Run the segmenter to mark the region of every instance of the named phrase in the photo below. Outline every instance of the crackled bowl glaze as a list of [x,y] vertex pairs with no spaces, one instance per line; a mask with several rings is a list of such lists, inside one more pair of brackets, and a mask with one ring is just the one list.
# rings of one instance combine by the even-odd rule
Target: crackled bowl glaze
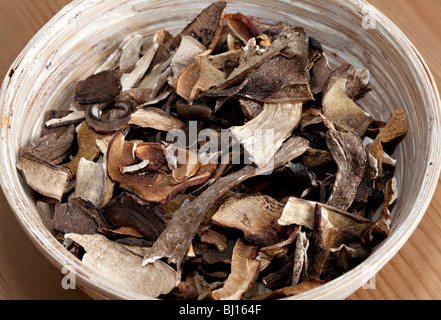
[[[387,120],[395,108],[403,108],[408,116],[410,128],[407,136],[393,155],[398,160],[397,175],[399,198],[392,211],[392,232],[389,238],[380,245],[367,260],[346,274],[320,287],[291,298],[296,299],[343,299],[359,288],[378,272],[397,252],[411,235],[424,215],[433,195],[441,169],[440,130],[440,102],[437,89],[432,76],[421,56],[402,32],[389,20],[374,8],[362,0],[230,0],[228,12],[257,16],[271,22],[285,21],[292,25],[304,27],[309,34],[323,43],[333,68],[347,61],[357,68],[370,68],[372,91],[360,102],[376,119]],[[60,270],[66,266],[77,273],[77,285],[94,298],[106,299],[150,299],[115,285],[84,266],[58,243],[48,228],[52,213],[49,207],[38,206],[32,192],[15,168],[20,149],[39,136],[46,111],[54,108],[67,109],[71,101],[75,83],[93,72],[128,34],[139,33],[146,37],[146,45],[158,29],[165,29],[175,34],[181,30],[202,10],[213,2],[205,0],[76,0],[67,6],[39,31],[12,65],[2,85],[0,97],[0,130],[1,134],[0,155],[0,181],[5,194],[21,225],[40,251]]]

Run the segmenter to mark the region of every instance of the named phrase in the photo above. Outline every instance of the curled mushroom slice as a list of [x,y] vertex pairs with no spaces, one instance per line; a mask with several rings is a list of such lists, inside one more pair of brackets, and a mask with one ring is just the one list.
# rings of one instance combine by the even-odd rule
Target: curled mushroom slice
[[327,261],[331,249],[334,245],[338,229],[330,223],[327,210],[322,210],[322,206],[316,203],[314,213],[314,226],[312,234],[312,242],[313,260],[311,266],[309,270],[309,275],[315,277],[319,278],[323,270],[324,266]]
[[23,154],[20,158],[16,165],[17,168],[22,174],[29,186],[38,193],[60,202],[64,194],[64,191],[68,183],[69,173],[68,169],[55,165],[47,161],[37,157],[25,154]]
[[[241,13],[234,14],[229,14],[225,15],[226,22],[230,28],[234,33],[242,42],[246,44],[251,38],[259,37],[263,34],[261,30],[256,26],[255,26],[253,22],[250,18],[246,16]],[[266,42],[267,46],[270,44]]]
[[117,72],[112,70],[107,70],[109,71],[104,71],[89,77],[85,80],[78,82],[76,89],[75,96],[75,100],[81,104],[85,104],[87,105],[92,104],[103,103],[111,100],[117,96],[121,90],[121,85],[119,76]]
[[168,82],[172,87],[176,88],[176,83],[179,76],[183,70],[194,62],[196,56],[202,54],[207,48],[194,38],[190,36],[183,36],[181,42],[177,51],[172,60],[171,65],[173,72],[173,76],[169,78]]
[[88,106],[85,111],[85,117],[86,121],[91,128],[95,131],[102,134],[110,134],[123,129],[128,126],[132,114],[135,110],[134,104],[129,101],[119,101],[109,108],[107,104],[92,104]]
[[189,102],[193,101],[198,96],[200,92],[205,92],[223,82],[226,77],[225,73],[214,67],[210,62],[206,55],[202,55],[195,58],[195,62],[183,70],[177,80],[176,89],[176,93]]
[[313,231],[314,227],[315,205],[320,204],[322,212],[326,211],[327,218],[331,224],[341,232],[346,232],[354,235],[359,236],[368,228],[372,225],[372,221],[357,215],[323,204],[312,201],[301,199],[294,197],[290,197],[284,209],[281,217],[278,222],[281,225],[289,225],[293,224],[303,226]]
[[236,243],[233,252],[231,272],[223,287],[212,292],[212,295],[215,300],[240,300],[251,287],[254,282],[257,278],[260,268],[260,262],[256,261],[255,259],[257,252],[257,247],[249,245],[239,238]]
[[297,285],[300,281],[301,278],[307,278],[308,258],[307,254],[309,246],[309,240],[306,236],[306,232],[298,232],[296,239],[296,244],[294,256],[293,273],[292,281],[292,285]]
[[173,176],[162,171],[154,171],[143,174],[121,174],[121,167],[129,165],[123,161],[123,151],[129,149],[122,133],[117,132],[109,145],[108,156],[108,170],[109,176],[120,184],[120,187],[133,193],[142,199],[149,202],[163,204],[167,203],[175,195],[187,187],[193,186],[201,184],[207,180],[215,169],[216,165],[209,164],[202,166],[195,176],[190,178],[184,182],[179,184],[173,184],[174,179]]
[[152,206],[133,195],[128,193],[124,193],[114,199],[102,208],[102,214],[108,223],[110,228],[115,229],[122,227],[131,227],[145,239],[151,243],[154,242],[165,228],[165,221],[160,210],[156,206]]
[[284,207],[285,206],[272,198],[267,196],[259,196],[257,197],[248,197],[241,199],[231,198],[221,205],[217,211],[212,217],[212,221],[216,224],[225,227],[233,228],[241,230],[244,234],[244,238],[250,242],[264,247],[269,246],[281,241],[285,236],[283,227],[279,225],[277,221],[280,217]]
[[233,136],[243,145],[245,150],[250,154],[252,160],[258,167],[262,168],[269,164],[273,159],[275,154],[280,148],[285,140],[290,136],[301,120],[302,114],[302,103],[294,104],[266,104],[263,111],[257,116],[243,126],[237,127],[233,127],[230,129]]
[[[177,159],[176,167],[172,171],[172,175],[176,183],[178,184],[183,182],[194,176],[198,172],[201,167],[201,162],[199,161],[199,157],[197,153],[191,150],[185,149],[185,158],[182,164],[181,162],[180,164],[179,157],[175,158]],[[176,150],[178,152],[180,151]]]
[[363,179],[365,172],[365,166],[367,161],[367,157],[364,145],[358,134],[354,132],[345,133],[330,129],[326,135],[326,142],[334,160],[337,163],[338,169],[332,192],[327,202],[328,205],[344,210],[347,210],[353,202],[357,194],[358,188]]
[[323,94],[323,115],[332,122],[339,131],[353,131],[357,132],[359,136],[363,136],[372,121],[372,116],[364,111],[351,99],[347,96],[345,91],[346,89],[347,79],[343,77],[344,73],[350,68],[350,65],[345,64],[331,74]]
[[124,288],[133,292],[155,298],[162,294],[167,294],[180,284],[180,274],[175,271],[164,262],[160,261],[145,267],[141,266],[142,258],[131,252],[124,246],[109,240],[101,235],[82,235],[73,233],[65,234],[65,239],[71,239],[83,247],[86,252],[82,259],[82,263],[113,283],[119,287]]
[[145,108],[141,108],[136,111],[132,113],[128,124],[136,126],[143,128],[151,128],[162,131],[169,131],[174,129],[178,129],[184,126],[184,123],[180,120],[157,108],[151,107],[147,107]]
[[140,142],[142,143],[137,143],[134,150],[134,154],[137,159],[144,161],[148,161],[148,165],[146,166],[144,171],[151,170],[159,170],[162,166],[166,164],[166,158],[163,151],[163,147],[160,143],[156,143]]

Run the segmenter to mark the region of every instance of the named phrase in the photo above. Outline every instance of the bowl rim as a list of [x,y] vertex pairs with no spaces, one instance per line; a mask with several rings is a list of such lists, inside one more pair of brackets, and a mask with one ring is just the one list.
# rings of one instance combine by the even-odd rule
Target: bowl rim
[[[426,94],[432,103],[429,107],[433,110],[434,118],[431,125],[430,146],[423,183],[424,187],[419,190],[418,199],[424,192],[423,201],[418,201],[417,205],[413,206],[411,212],[413,219],[408,219],[401,225],[362,263],[345,274],[319,287],[298,295],[285,299],[326,299],[345,298],[354,292],[375,275],[401,248],[410,237],[421,221],[435,192],[441,171],[441,163],[432,160],[441,157],[441,103],[438,89],[433,76],[422,56],[403,32],[388,18],[381,12],[365,0],[330,0],[345,7],[354,6],[362,12],[367,9],[374,15],[376,20],[408,55],[413,66],[425,87]],[[0,184],[11,209],[20,225],[37,249],[56,267],[60,270],[66,266],[76,273],[78,287],[92,296],[97,295],[101,298],[118,299],[154,299],[121,288],[96,273],[92,269],[82,265],[80,260],[72,259],[72,255],[44,228],[27,219],[25,205],[15,191],[7,187],[14,181],[0,174]],[[75,0],[65,6],[36,33],[12,64],[5,77],[0,92],[0,102],[4,101],[14,66],[18,65],[28,54],[29,48],[35,48],[46,32],[60,20],[78,10],[94,5],[98,0]],[[2,142],[9,123],[5,121],[2,106],[1,111],[0,133]],[[2,151],[0,161],[8,160]],[[1,150],[7,149],[2,145]],[[395,236],[399,232],[399,237]]]

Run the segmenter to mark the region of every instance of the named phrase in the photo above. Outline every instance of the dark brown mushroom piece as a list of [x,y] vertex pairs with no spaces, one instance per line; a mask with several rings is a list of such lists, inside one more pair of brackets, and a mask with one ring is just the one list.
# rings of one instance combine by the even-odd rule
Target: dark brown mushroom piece
[[323,113],[326,118],[333,123],[337,130],[342,131],[355,131],[359,136],[363,136],[372,121],[372,116],[365,111],[351,99],[345,93],[347,80],[344,76],[351,66],[348,64],[344,64],[332,73],[328,80],[323,93]]
[[91,128],[98,133],[103,134],[111,134],[119,130],[122,130],[127,127],[131,118],[132,113],[135,111],[136,107],[131,101],[120,101],[114,104],[109,105],[105,103],[101,104],[92,104],[87,106],[85,112],[85,117],[86,121]]
[[19,170],[29,186],[38,193],[44,196],[59,202],[61,201],[68,185],[69,175],[69,170],[60,166],[58,166],[40,158],[23,153],[20,158],[15,167]]
[[257,253],[257,247],[248,244],[239,238],[236,243],[233,252],[231,272],[224,284],[222,288],[213,291],[212,295],[215,300],[238,300],[243,297],[257,278],[260,267],[260,262],[255,260]]
[[98,233],[98,228],[107,228],[107,222],[103,217],[99,209],[91,203],[86,201],[81,198],[71,198],[65,203],[59,203],[55,205],[55,213],[52,222],[52,226],[53,230],[63,233],[94,234]]
[[132,228],[151,244],[156,240],[165,228],[165,221],[161,212],[157,206],[151,205],[129,193],[126,192],[115,198],[102,208],[102,214],[108,223],[108,228],[115,229],[122,227],[130,227]]
[[86,105],[103,103],[109,101],[113,99],[118,95],[121,90],[120,78],[117,72],[112,70],[107,70],[109,71],[104,71],[89,77],[85,80],[78,82],[76,89],[75,96],[75,100],[81,104],[85,104]]

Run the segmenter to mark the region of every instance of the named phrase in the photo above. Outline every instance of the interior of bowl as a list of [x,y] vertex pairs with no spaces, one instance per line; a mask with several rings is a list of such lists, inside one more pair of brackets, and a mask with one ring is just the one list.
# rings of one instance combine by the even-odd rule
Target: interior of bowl
[[[269,6],[267,0],[229,1],[228,12],[257,16],[271,22],[284,21],[294,26],[300,26],[323,44],[333,67],[349,61],[356,68],[368,68],[371,73],[371,85],[374,90],[361,100],[361,105],[377,119],[387,121],[396,108],[404,108],[409,120],[409,133],[393,155],[398,164],[396,173],[399,192],[398,200],[393,209],[392,234],[364,263],[350,272],[324,286],[301,295],[295,298],[344,298],[353,292],[378,271],[402,246],[420,221],[432,197],[439,173],[439,100],[435,86],[426,66],[414,48],[392,23],[363,1],[272,0]],[[80,278],[80,284],[91,296],[114,298],[145,298],[118,288],[85,268],[52,237],[49,225],[51,211],[46,207],[38,208],[32,192],[14,168],[21,147],[26,146],[39,135],[47,109],[68,109],[73,96],[74,84],[92,73],[128,34],[143,34],[147,45],[156,31],[164,28],[174,34],[182,30],[198,13],[213,1],[204,0],[194,1],[136,0],[86,1],[78,0],[66,7],[38,33],[14,63],[2,86],[1,167],[2,187],[20,222],[41,251],[58,267],[68,264],[75,267]],[[367,18],[374,18],[375,23],[368,28],[362,23]]]

